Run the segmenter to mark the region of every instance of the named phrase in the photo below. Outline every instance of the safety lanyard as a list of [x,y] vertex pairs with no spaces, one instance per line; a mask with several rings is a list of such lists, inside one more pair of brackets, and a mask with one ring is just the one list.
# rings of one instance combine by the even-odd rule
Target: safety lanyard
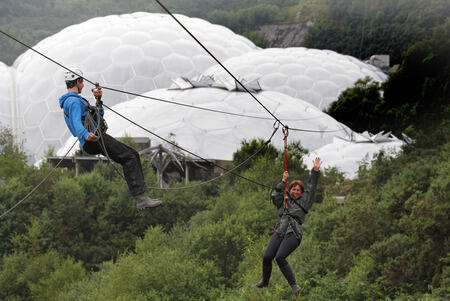
[[[284,140],[284,155],[285,169],[285,173],[287,170],[287,142],[288,132],[288,128],[287,126],[283,128]],[[288,207],[287,203],[288,197],[287,192],[288,184],[286,179],[284,190],[284,209],[287,209]]]

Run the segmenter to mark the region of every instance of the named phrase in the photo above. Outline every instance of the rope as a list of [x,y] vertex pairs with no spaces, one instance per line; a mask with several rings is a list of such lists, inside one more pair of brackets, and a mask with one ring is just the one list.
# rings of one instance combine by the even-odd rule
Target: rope
[[[202,48],[215,59],[217,63],[223,67],[235,80],[238,83],[243,87],[245,91],[251,95],[273,118],[280,124],[286,128],[282,122],[272,113],[248,90],[225,66],[186,28],[184,26],[162,3],[156,0],[173,19],[183,27]],[[120,116],[144,130],[166,142],[190,154],[223,170],[228,171],[229,170],[205,159],[175,144],[152,132],[129,119],[109,107],[105,105],[104,106]],[[81,75],[74,72],[68,68],[19,40],[0,29],[0,32],[10,38],[29,49],[33,51],[59,66],[66,70],[72,72],[98,88],[99,84],[93,82]],[[239,114],[204,108],[188,105],[150,97],[107,87],[101,87],[109,90],[152,99],[166,102],[174,104],[181,105],[204,110],[211,111],[246,117],[250,117],[250,115]],[[268,186],[234,173],[233,174],[255,184],[268,188],[272,188]],[[293,129],[297,131],[314,132],[336,132],[334,131],[321,131],[298,129]],[[254,118],[260,118],[262,117],[251,116]],[[63,159],[68,155],[66,155]]]
[[[196,154],[180,146],[175,144],[172,142],[153,132],[147,129],[123,115],[114,110],[106,105],[103,105],[107,108],[119,116],[133,124],[145,131],[168,143],[169,144],[182,150],[189,154],[215,166],[225,171],[229,171],[229,170]],[[239,177],[252,183],[263,187],[272,189],[272,187],[266,185],[245,177],[238,174],[232,173],[234,175]]]
[[[182,103],[168,100],[155,97],[148,96],[137,93],[135,93],[106,86],[98,86],[102,88],[102,89],[134,96],[166,103],[196,109],[211,112],[218,113],[235,116],[266,120],[274,119],[273,118],[244,114],[234,113],[220,110],[201,107]],[[310,130],[293,128],[291,129],[296,131],[313,132],[335,132],[342,131],[342,129],[329,131],[314,130]],[[321,116],[306,118],[291,119],[287,118],[283,120],[290,121],[299,121],[310,120],[324,117],[324,115]]]
[[[230,115],[250,118],[261,119],[273,119],[271,118],[251,115],[235,113],[201,107],[181,103],[148,96],[123,90],[113,88],[105,86],[101,86],[97,83],[92,81],[85,77],[75,72],[37,50],[0,29],[0,32],[8,37],[52,62],[66,70],[75,74],[87,82],[97,87],[116,92],[149,99],[172,104],[206,111]],[[335,130],[324,131],[320,130],[312,130],[295,128],[291,128],[291,130],[297,131],[322,133],[344,131],[343,129]],[[295,121],[308,120],[317,118],[321,118],[322,116],[315,117],[300,119],[284,119],[287,121]],[[283,125],[280,120],[271,113],[270,113],[276,120],[278,122]],[[244,87],[246,91],[256,99],[251,92]],[[223,66],[218,60],[219,64]],[[268,109],[263,106],[266,110]]]
[[[200,186],[213,182],[231,173],[239,168],[245,164],[264,149],[271,141],[271,140],[278,129],[279,128],[275,128],[269,139],[266,141],[262,147],[258,149],[255,153],[251,155],[245,160],[238,165],[231,169],[227,171],[221,175],[209,180],[199,183],[187,186],[177,187],[167,187],[163,188],[159,187],[152,187],[154,186],[147,187],[148,189],[161,190],[178,190],[194,188]],[[106,156],[109,162],[113,167],[116,172],[126,181],[125,177],[120,172],[113,163],[107,152],[103,141],[100,145]],[[100,140],[104,140],[101,135]]]
[[164,190],[178,190],[192,188],[207,184],[208,184],[225,176],[231,173],[247,163],[249,161],[255,156],[261,152],[271,141],[272,138],[278,129],[279,128],[275,128],[272,134],[269,139],[265,142],[263,146],[245,160],[233,168],[227,171],[221,175],[209,180],[199,183],[188,186],[178,187],[167,188],[153,187],[148,187],[149,189]]
[[[284,154],[285,172],[289,171],[287,169],[288,162],[287,147],[287,140],[289,128],[288,127],[284,127],[283,129],[284,139],[283,137],[284,143]],[[288,208],[287,203],[288,198],[287,191],[288,184],[286,179],[284,190],[284,208],[286,209]]]

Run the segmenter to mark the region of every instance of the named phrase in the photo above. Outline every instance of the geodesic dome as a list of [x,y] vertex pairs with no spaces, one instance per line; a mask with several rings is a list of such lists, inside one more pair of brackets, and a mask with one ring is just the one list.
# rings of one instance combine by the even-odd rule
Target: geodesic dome
[[333,167],[337,167],[347,177],[351,179],[357,177],[358,168],[362,163],[370,165],[370,162],[373,158],[373,156],[381,151],[385,151],[386,154],[393,156],[399,153],[404,142],[389,134],[381,135],[371,135],[367,133],[359,134],[353,133],[352,140],[345,139],[337,137],[333,137],[333,142],[313,151],[304,157],[303,158],[304,163],[311,169],[313,166],[312,162],[315,157],[320,157],[323,162],[322,167],[326,168]]
[[[104,86],[140,94],[158,88],[165,88],[170,86],[172,78],[198,75],[216,62],[167,14],[138,13],[93,18],[80,24],[70,26],[38,43],[34,48],[49,57],[67,67],[78,67],[82,69],[86,78]],[[14,66],[17,71],[17,83],[20,133],[24,133],[26,151],[33,155],[35,159],[40,159],[46,149],[52,146],[58,150],[70,135],[64,123],[61,110],[58,105],[58,98],[66,91],[63,76],[65,70],[29,49],[15,61]],[[234,33],[225,27],[213,24],[200,19],[177,15],[178,19],[213,53],[221,60],[255,49],[255,45],[247,39]],[[128,100],[135,96],[104,90],[104,98],[112,105]],[[82,95],[89,99],[91,85],[87,83]]]
[[[336,101],[340,93],[354,84],[356,80],[368,76],[379,82],[385,81],[387,77],[380,69],[347,55],[342,55],[330,50],[309,49],[301,47],[299,48],[272,48],[247,52],[239,56],[228,59],[222,63],[235,77],[251,81],[257,79],[263,90],[270,90],[277,91],[308,102],[323,110],[327,108],[332,102]],[[211,76],[218,80],[235,82],[231,76],[218,64],[206,70],[202,75]]]
[[[223,89],[209,87],[184,90],[174,90],[164,89],[147,92],[146,96],[153,97],[209,109],[247,115],[252,117],[244,117],[200,110],[139,97],[127,102],[116,105],[111,108],[151,131],[169,140],[174,140],[182,147],[204,158],[211,159],[231,160],[233,153],[241,147],[241,143],[244,139],[249,140],[256,138],[268,139],[273,131],[274,120],[269,113],[245,92],[234,92]],[[308,103],[274,91],[264,91],[255,94],[259,101],[284,123],[293,128],[299,128],[318,131],[331,131],[323,133],[290,131],[289,141],[300,141],[303,146],[309,149],[314,149],[331,142],[336,133],[343,135],[351,130],[320,110]],[[150,137],[153,146],[162,143],[162,141],[124,119],[111,111],[106,111],[105,117],[109,125],[108,134],[115,137]],[[283,136],[280,129],[278,133],[272,140],[273,145],[280,149],[283,147]],[[72,137],[57,154],[64,155],[73,144],[76,138]]]
[[13,96],[12,92],[14,83],[13,81],[14,77],[14,70],[6,65],[0,61],[0,125],[4,127],[13,128],[12,117],[14,112],[13,101]]

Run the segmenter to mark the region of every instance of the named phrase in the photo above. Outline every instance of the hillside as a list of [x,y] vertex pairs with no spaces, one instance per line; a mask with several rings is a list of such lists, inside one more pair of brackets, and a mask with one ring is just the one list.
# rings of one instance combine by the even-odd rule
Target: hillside
[[[322,49],[329,49],[363,59],[373,54],[390,54],[392,64],[400,62],[402,52],[415,43],[426,37],[435,26],[443,23],[450,14],[450,6],[446,0],[437,0],[432,2],[416,0],[400,1],[378,0],[374,1],[362,0],[358,1],[344,0],[337,1],[327,0],[259,0],[239,1],[209,0],[168,0],[163,3],[174,12],[205,19],[211,22],[226,26],[238,33],[245,35],[261,46],[270,45],[277,47],[298,46],[297,44],[289,45],[289,39],[279,44],[265,40],[260,28],[265,25],[302,24],[313,22],[303,46]],[[5,0],[0,3],[0,28],[27,43],[34,45],[44,38],[53,34],[69,25],[82,22],[93,17],[142,11],[163,13],[157,2],[123,2],[110,0],[96,1],[29,0],[19,1]],[[1,35],[0,54],[0,61],[10,65],[25,49],[15,42]],[[293,25],[293,31],[297,31],[297,27]]]
[[[381,153],[360,163],[356,179],[350,180],[334,168],[321,170],[316,200],[307,215],[301,244],[287,259],[300,286],[300,294],[295,297],[275,261],[269,287],[256,289],[254,284],[261,279],[261,263],[269,238],[267,234],[280,219],[270,200],[271,188],[280,181],[285,165],[284,154],[270,145],[237,170],[250,181],[231,175],[187,189],[149,191],[151,195],[164,201],[164,206],[145,211],[136,211],[126,183],[111,164],[98,164],[93,171],[76,176],[74,171],[59,168],[23,203],[17,204],[53,169],[45,163],[38,167],[26,165],[28,154],[23,153],[9,129],[0,126],[0,214],[6,214],[0,221],[0,300],[10,301],[73,300],[97,301],[126,300],[305,300],[347,300],[438,301],[450,299],[450,104],[450,21],[447,1],[386,1],[314,0],[303,1],[167,0],[166,4],[175,11],[225,25],[263,44],[267,43],[258,32],[269,25],[296,28],[314,20],[303,42],[310,47],[327,48],[361,57],[376,53],[389,53],[400,66],[382,85],[364,78],[342,93],[328,113],[355,130],[392,130],[396,135],[407,134],[411,140],[396,159]],[[148,2],[34,0],[19,1],[5,0],[0,3],[0,28],[5,30],[32,44],[68,25],[96,16],[142,10],[160,12],[155,2]],[[287,164],[291,178],[307,182],[309,174],[301,160],[305,152],[300,141],[289,141]],[[228,167],[236,167],[263,145],[264,141],[244,141]],[[0,61],[11,63],[24,49],[0,36]],[[157,176],[147,158],[141,157],[147,185],[157,187]],[[169,182],[170,188],[181,188],[185,183]],[[338,204],[336,196],[345,196],[345,204]]]

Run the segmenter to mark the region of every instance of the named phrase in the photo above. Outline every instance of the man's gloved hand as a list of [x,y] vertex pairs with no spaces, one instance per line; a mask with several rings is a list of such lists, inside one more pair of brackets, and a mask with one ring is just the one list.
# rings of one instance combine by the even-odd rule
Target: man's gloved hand
[[90,132],[86,138],[86,141],[96,141],[100,138],[94,134]]
[[97,88],[92,89],[93,94],[96,100],[96,102],[97,106],[102,105],[103,102],[101,101],[102,95],[102,89],[101,87],[97,87]]

